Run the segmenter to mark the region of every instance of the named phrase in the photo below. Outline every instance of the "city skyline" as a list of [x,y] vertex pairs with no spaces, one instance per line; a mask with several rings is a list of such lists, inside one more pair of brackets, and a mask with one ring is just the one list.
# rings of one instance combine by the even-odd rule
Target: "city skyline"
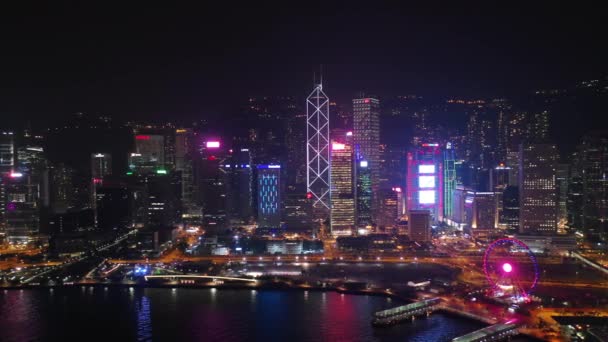
[[198,6],[82,4],[10,5],[0,10],[0,196],[0,327],[0,340],[81,340],[95,331],[95,337],[106,340],[315,341],[378,341],[411,340],[446,341],[608,340],[608,126],[604,121],[608,107],[608,49],[604,43],[602,12],[593,7],[564,8],[535,3],[524,8],[482,4],[411,5],[399,2],[340,1],[287,3],[202,3]]

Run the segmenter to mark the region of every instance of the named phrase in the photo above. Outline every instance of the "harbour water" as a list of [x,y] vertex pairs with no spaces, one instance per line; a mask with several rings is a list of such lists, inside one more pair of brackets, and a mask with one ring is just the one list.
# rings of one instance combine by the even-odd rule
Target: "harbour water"
[[80,341],[85,340],[128,341],[291,341],[448,341],[455,337],[483,327],[483,323],[437,313],[425,318],[387,328],[373,328],[370,323],[372,312],[403,304],[393,299],[375,296],[341,294],[333,292],[301,291],[162,288],[76,287],[49,289],[0,290],[0,341]]

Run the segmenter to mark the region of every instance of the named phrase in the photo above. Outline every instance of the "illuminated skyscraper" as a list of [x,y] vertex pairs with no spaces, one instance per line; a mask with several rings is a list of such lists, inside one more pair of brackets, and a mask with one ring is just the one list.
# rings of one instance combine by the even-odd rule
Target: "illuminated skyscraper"
[[6,240],[10,243],[27,243],[33,241],[34,236],[39,232],[40,224],[40,204],[39,200],[40,190],[40,185],[32,175],[19,172],[12,172],[3,176],[2,184],[3,182],[6,209],[4,215]]
[[135,152],[130,154],[129,163],[129,168],[136,173],[153,173],[158,169],[165,169],[165,155],[164,136],[155,134],[154,135],[138,134],[135,137]]
[[477,192],[469,191],[465,200],[465,207],[469,212],[467,216],[470,220],[471,235],[475,237],[487,237],[491,235],[498,226],[497,195],[493,192]]
[[353,150],[351,145],[333,141],[331,152],[331,229],[332,235],[337,236],[351,235],[355,224],[355,201],[353,183],[353,178],[354,172],[353,168],[354,162]]
[[568,188],[569,180],[570,168],[569,164],[558,164],[556,171],[557,202],[557,221],[559,229],[565,229],[568,219],[567,203],[568,195]]
[[14,136],[13,132],[7,131],[2,131],[0,134],[0,173],[4,173],[12,171],[14,167],[15,159],[15,153]]
[[372,225],[371,204],[372,199],[371,180],[371,169],[367,160],[358,160],[355,165],[356,173],[356,191],[355,195],[356,199],[356,225],[358,229],[362,229]]
[[556,173],[557,153],[555,145],[547,144],[522,144],[520,147],[519,187],[520,203],[520,233],[555,234],[557,226],[557,202]]
[[456,180],[455,157],[454,148],[453,150],[451,143],[447,143],[444,152],[444,196],[443,194],[444,202],[444,217],[451,219],[452,215],[453,205],[452,201],[453,199],[453,192],[456,187]]
[[440,148],[438,144],[432,144],[426,143],[408,153],[407,160],[408,169],[407,180],[407,207],[409,211],[416,210],[428,210],[434,223],[442,219],[444,214],[443,205],[443,189],[444,185],[443,180],[443,162]]
[[226,221],[225,197],[226,197],[224,181],[224,175],[220,167],[223,164],[226,157],[226,152],[218,139],[206,139],[201,147],[201,154],[193,162],[196,199],[196,203],[202,207],[203,220],[203,225],[208,229],[221,229],[225,227]]
[[329,134],[329,99],[322,89],[322,84],[318,84],[307,98],[307,146],[306,150],[307,168],[307,191],[312,198],[315,215],[320,218],[327,217],[331,206],[330,195],[330,149],[329,145],[330,141]]
[[379,195],[380,200],[378,221],[377,222],[378,226],[384,228],[388,230],[394,228],[397,222],[399,210],[399,200],[401,191],[401,187],[394,187],[390,189],[381,189]]
[[[573,184],[572,188],[579,191],[571,193],[573,197],[580,197],[572,204],[581,209],[578,214],[580,227],[584,230],[586,234],[603,239],[604,241],[608,240],[608,134],[605,132],[592,132],[584,137],[582,142],[578,149],[578,162],[572,173],[577,175],[578,181],[577,185]],[[576,196],[577,192],[583,196]]]
[[111,174],[112,170],[111,155],[103,153],[92,153],[91,156],[91,189],[90,193],[91,197],[91,206],[94,210],[95,223],[97,220],[97,212],[96,208],[97,200],[96,191],[102,184],[104,177]]
[[280,199],[281,187],[280,177],[281,171],[281,165],[257,165],[257,171],[258,203],[258,227],[263,228],[279,228],[281,223],[281,197]]
[[102,153],[95,153],[91,155],[91,171],[92,179],[101,179],[105,176],[112,174],[112,159],[110,154]]
[[380,146],[380,103],[377,98],[369,97],[361,97],[353,99],[353,121],[354,125],[353,130],[354,146],[358,148],[359,157],[369,162],[371,177],[372,201],[372,219],[377,215],[378,203],[377,199],[372,195],[377,193],[379,188]]
[[229,219],[240,222],[248,222],[253,216],[252,179],[253,175],[251,167],[251,155],[248,148],[242,148],[233,151],[228,158],[226,158],[221,166],[224,173],[224,182],[226,186],[226,211]]

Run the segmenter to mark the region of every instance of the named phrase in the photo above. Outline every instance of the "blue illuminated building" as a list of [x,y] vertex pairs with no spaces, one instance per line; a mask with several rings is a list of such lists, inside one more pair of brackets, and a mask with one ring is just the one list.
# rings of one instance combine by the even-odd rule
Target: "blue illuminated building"
[[265,227],[276,228],[280,227],[281,215],[281,197],[280,199],[281,186],[280,177],[281,169],[280,165],[258,165],[257,168],[258,204],[258,227]]

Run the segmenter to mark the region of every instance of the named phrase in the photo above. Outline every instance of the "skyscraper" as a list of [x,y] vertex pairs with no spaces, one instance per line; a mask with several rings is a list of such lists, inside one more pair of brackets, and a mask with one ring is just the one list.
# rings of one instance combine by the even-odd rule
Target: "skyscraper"
[[357,98],[353,99],[353,119],[354,127],[353,131],[354,145],[362,159],[368,161],[371,175],[372,203],[372,220],[377,215],[378,205],[378,200],[372,196],[377,193],[379,188],[380,164],[380,103],[377,98],[361,96]]
[[519,184],[520,208],[520,233],[555,234],[557,227],[557,201],[556,176],[557,153],[555,145],[549,144],[529,144],[527,143],[520,146]]
[[408,210],[429,210],[432,220],[435,222],[442,220],[444,214],[443,207],[443,175],[443,164],[441,152],[439,145],[434,143],[425,143],[408,153],[407,170],[407,206]]
[[331,205],[330,196],[330,149],[329,145],[330,141],[329,130],[329,99],[322,89],[322,84],[318,84],[310,94],[307,99],[307,104],[306,108],[307,116],[307,146],[306,150],[307,170],[307,192],[312,197],[315,216],[319,218],[324,218],[328,216]]
[[332,236],[343,236],[352,234],[355,223],[355,201],[353,183],[354,169],[353,171],[354,162],[353,149],[350,144],[334,141],[332,141],[331,156],[331,230]]
[[31,174],[24,174],[20,172],[12,172],[3,176],[4,193],[6,206],[4,217],[6,240],[12,244],[23,244],[32,242],[40,227],[40,204],[39,200],[40,190],[40,185]]
[[153,173],[159,169],[165,169],[165,155],[164,136],[159,134],[137,134],[135,137],[135,152],[130,154],[129,163],[129,168],[133,171],[139,173]]
[[312,224],[312,206],[311,199],[307,198],[308,196],[303,195],[305,188],[305,184],[294,186],[289,186],[287,190],[284,202],[284,219],[287,231],[296,231],[300,232],[304,231],[308,231],[313,234],[316,233]]
[[258,208],[258,227],[263,228],[279,228],[281,223],[281,196],[280,198],[281,188],[280,176],[281,174],[281,166],[272,164],[268,165],[260,164],[257,168]]
[[471,192],[473,191],[467,193],[467,198],[465,201],[465,205],[470,212],[468,216],[470,220],[471,235],[475,237],[487,237],[491,235],[498,225],[497,197],[495,192]]
[[221,166],[224,173],[224,182],[226,186],[226,211],[229,219],[233,221],[242,222],[248,222],[253,216],[253,208],[252,187],[253,175],[251,167],[251,156],[247,148],[235,149]]
[[110,154],[104,153],[93,153],[91,156],[91,173],[92,179],[101,179],[105,176],[112,174],[112,159]]
[[220,167],[223,163],[227,153],[218,139],[206,138],[202,146],[200,156],[193,161],[195,190],[197,196],[196,203],[202,207],[202,222],[206,229],[211,230],[216,230],[223,229],[226,224],[225,195],[224,176]]
[[581,191],[582,195],[581,203],[582,207],[580,227],[584,229],[587,234],[607,240],[608,240],[608,144],[608,134],[605,132],[592,132],[584,137],[582,142],[578,149],[579,160],[573,173],[577,174],[582,187]]
[[556,177],[557,199],[557,224],[559,229],[563,229],[566,227],[568,219],[567,203],[568,195],[568,187],[569,180],[570,168],[569,164],[558,164],[556,170]]
[[408,231],[409,239],[413,241],[420,242],[425,242],[431,240],[431,219],[429,210],[410,210],[409,213]]
[[443,206],[444,208],[444,217],[451,219],[452,215],[453,205],[452,201],[453,199],[453,191],[455,190],[457,182],[456,181],[455,154],[451,143],[448,142],[444,151],[443,164],[444,162],[444,185],[443,189],[444,195],[443,194],[444,202]]
[[356,225],[358,229],[363,229],[372,226],[371,203],[372,199],[371,178],[371,169],[367,160],[362,159],[357,161],[355,165],[356,175],[356,187],[355,191],[356,203]]
[[0,134],[0,173],[4,173],[12,171],[14,167],[15,159],[15,153],[14,136],[13,132],[7,131],[2,131]]
[[391,229],[396,225],[398,217],[399,209],[399,195],[401,191],[401,187],[394,187],[390,189],[381,189],[379,192],[380,203],[379,208],[379,215],[377,223],[379,227],[387,229]]

